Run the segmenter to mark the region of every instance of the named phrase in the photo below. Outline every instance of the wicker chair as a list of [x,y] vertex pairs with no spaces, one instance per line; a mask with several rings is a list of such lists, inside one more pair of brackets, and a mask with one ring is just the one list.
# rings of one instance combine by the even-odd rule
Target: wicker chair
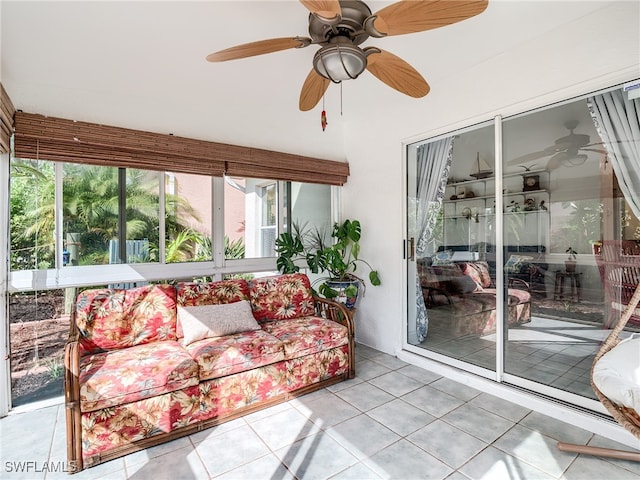
[[[640,244],[632,240],[608,240],[595,244],[593,250],[605,293],[605,328],[611,328],[624,310],[631,298],[640,279]],[[640,309],[635,309],[628,321],[628,325],[640,326]]]
[[[640,286],[636,278],[636,288],[620,319],[617,323],[596,354],[591,370],[591,383],[594,391],[600,401],[616,421],[640,440],[640,412],[614,402],[602,393],[594,381],[594,370],[602,357],[621,343],[620,334],[640,302]],[[558,448],[563,451],[615,458],[640,462],[640,452],[632,452],[605,448],[595,447],[558,442]]]

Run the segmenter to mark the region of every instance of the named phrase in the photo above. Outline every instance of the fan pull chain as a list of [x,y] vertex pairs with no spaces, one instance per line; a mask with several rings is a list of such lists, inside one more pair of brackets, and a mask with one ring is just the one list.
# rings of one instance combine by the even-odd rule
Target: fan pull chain
[[323,106],[321,114],[321,123],[322,129],[324,132],[327,124],[327,120],[325,108],[325,95],[323,95]]
[[340,107],[341,107],[340,111],[340,115],[343,116],[343,85],[341,81],[340,83]]

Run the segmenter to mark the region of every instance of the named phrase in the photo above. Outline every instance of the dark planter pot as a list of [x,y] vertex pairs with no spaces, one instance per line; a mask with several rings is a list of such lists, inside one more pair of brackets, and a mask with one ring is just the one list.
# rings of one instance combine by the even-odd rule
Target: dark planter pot
[[[330,280],[326,280],[326,285],[332,289],[338,292],[338,296],[333,299],[338,302],[343,303],[348,308],[354,308],[356,303],[359,287],[359,281],[348,281]],[[347,287],[349,290],[353,290],[353,287],[355,287],[356,294],[351,296],[347,296]]]
[[568,260],[566,261],[565,262],[565,269],[567,273],[571,273],[575,272],[577,263],[576,261]]

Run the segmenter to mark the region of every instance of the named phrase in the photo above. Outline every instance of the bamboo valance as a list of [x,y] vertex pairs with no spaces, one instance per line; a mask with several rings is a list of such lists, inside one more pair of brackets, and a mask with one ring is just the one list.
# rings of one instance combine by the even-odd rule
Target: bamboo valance
[[13,133],[14,119],[15,109],[12,102],[4,88],[4,87],[0,82],[0,153],[8,153],[10,150],[10,140]]
[[349,174],[348,163],[302,156],[240,146],[185,138],[175,136],[76,121],[20,112],[15,112],[15,157],[89,164],[218,176],[227,175],[338,185],[344,185]]

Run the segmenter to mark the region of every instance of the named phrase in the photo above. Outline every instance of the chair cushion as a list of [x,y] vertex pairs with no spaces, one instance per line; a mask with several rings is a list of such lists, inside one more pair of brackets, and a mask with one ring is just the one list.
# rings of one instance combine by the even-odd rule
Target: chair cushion
[[278,338],[262,330],[255,330],[221,337],[208,338],[191,343],[185,347],[191,357],[198,364],[198,373],[200,380],[217,378],[271,364],[283,360],[284,356],[283,344]]
[[640,413],[640,334],[634,334],[628,338],[621,341],[598,360],[593,368],[593,381],[597,388],[613,403],[627,407]]
[[198,384],[198,366],[183,347],[177,341],[165,341],[133,346],[125,349],[88,355],[81,358],[79,371],[81,411],[86,412],[128,403],[156,396]]
[[276,321],[266,322],[262,325],[263,329],[276,337],[283,343],[285,358],[291,359],[331,349],[348,343],[348,335],[346,327],[336,322],[322,318],[313,316],[293,319],[284,321]]

